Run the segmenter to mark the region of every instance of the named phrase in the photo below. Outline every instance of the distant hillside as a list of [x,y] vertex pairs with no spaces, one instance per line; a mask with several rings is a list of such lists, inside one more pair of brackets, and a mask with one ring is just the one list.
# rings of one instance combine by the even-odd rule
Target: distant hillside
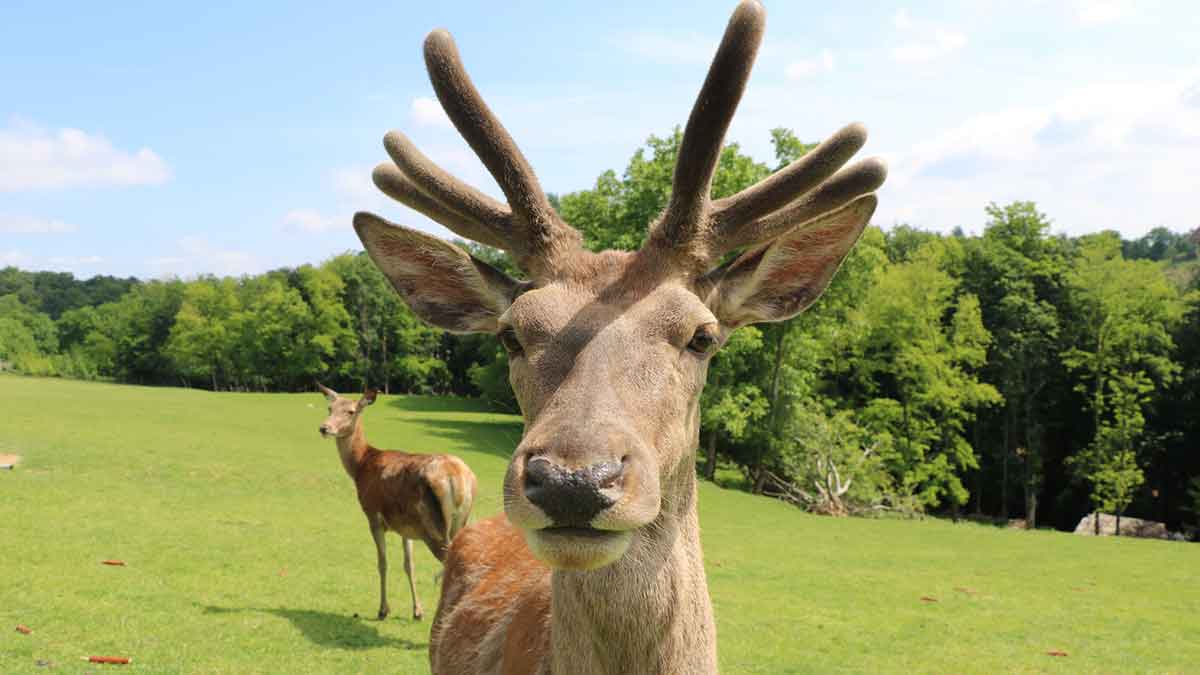
[[1173,261],[1166,262],[1165,270],[1166,276],[1183,289],[1200,288],[1200,258],[1194,258],[1189,260]]
[[1182,289],[1196,288],[1200,277],[1200,226],[1189,233],[1175,233],[1161,226],[1152,230],[1140,239],[1122,241],[1122,254],[1128,260],[1146,259],[1163,262],[1165,275]]

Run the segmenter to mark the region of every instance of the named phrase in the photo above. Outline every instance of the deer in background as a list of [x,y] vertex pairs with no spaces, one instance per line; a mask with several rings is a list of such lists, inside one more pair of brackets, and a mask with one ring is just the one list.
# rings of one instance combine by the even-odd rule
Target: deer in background
[[354,227],[370,256],[417,315],[449,331],[495,333],[508,353],[510,379],[526,424],[504,478],[504,513],[466,528],[448,548],[441,599],[429,642],[434,673],[632,673],[716,673],[716,630],[702,561],[695,468],[700,398],[710,358],[739,326],[791,318],[817,300],[868,223],[887,170],[880,160],[866,160],[841,169],[866,141],[866,129],[855,123],[837,132],[795,163],[735,195],[712,201],[709,191],[724,137],[745,86],[765,27],[765,11],[757,0],[744,0],[735,10],[689,119],[680,146],[670,200],[639,251],[586,252],[580,234],[555,213],[528,163],[471,83],[450,34],[436,29],[425,40],[424,55],[432,85],[447,114],[508,198],[503,204],[443,171],[397,131],[385,135],[384,146],[393,161],[376,167],[372,178],[382,191],[463,237],[506,250],[529,279],[515,280],[456,246],[365,212],[354,215]]
[[422,540],[439,561],[443,561],[447,546],[467,523],[477,489],[475,475],[462,460],[450,455],[413,454],[392,450],[380,450],[367,443],[362,422],[363,411],[376,400],[377,392],[369,388],[358,401],[353,401],[318,383],[318,387],[329,403],[329,417],[318,427],[322,437],[334,437],[343,466],[355,484],[359,502],[368,522],[376,546],[380,589],[379,620],[385,619],[390,613],[386,592],[387,560],[385,533],[392,530],[403,538],[404,566],[412,597],[414,619],[420,620],[424,616],[415,585],[412,540]]

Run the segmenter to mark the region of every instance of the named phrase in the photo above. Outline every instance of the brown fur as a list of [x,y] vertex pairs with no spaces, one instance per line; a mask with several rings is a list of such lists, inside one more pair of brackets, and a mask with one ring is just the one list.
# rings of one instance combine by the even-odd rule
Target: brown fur
[[532,556],[521,534],[502,514],[476,523],[463,531],[452,544],[447,559],[439,608],[433,624],[430,640],[431,669],[436,673],[536,673],[539,660],[549,647],[550,569]]
[[330,404],[330,416],[321,426],[321,434],[335,437],[343,466],[355,484],[359,503],[375,540],[380,579],[380,606],[378,617],[383,620],[390,612],[386,590],[386,548],[383,535],[390,530],[404,539],[404,565],[412,595],[414,618],[421,619],[423,614],[413,578],[412,540],[421,540],[439,561],[444,560],[447,546],[467,523],[477,489],[475,476],[463,461],[451,455],[412,454],[394,450],[379,450],[367,442],[362,422],[362,411],[375,400],[375,393],[369,390],[358,403],[341,397],[333,391],[320,386]]

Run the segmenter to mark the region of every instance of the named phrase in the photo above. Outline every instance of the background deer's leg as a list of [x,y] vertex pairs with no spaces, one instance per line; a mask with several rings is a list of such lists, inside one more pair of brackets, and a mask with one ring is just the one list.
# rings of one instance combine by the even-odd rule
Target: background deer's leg
[[388,605],[386,588],[387,562],[386,542],[385,538],[386,528],[381,518],[376,515],[368,515],[368,520],[377,551],[377,561],[380,585],[380,604],[378,614],[378,619],[383,620],[389,615],[390,609]]
[[407,538],[403,538],[404,562],[404,567],[408,580],[412,597],[413,607],[413,618],[419,620],[423,618],[423,611],[418,597],[415,583],[412,540]]

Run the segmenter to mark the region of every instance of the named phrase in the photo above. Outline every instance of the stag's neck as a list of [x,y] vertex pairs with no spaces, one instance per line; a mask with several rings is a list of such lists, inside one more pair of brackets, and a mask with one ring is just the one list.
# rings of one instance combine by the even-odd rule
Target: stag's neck
[[339,454],[342,464],[349,476],[353,479],[357,479],[360,470],[365,458],[370,451],[370,447],[366,440],[361,419],[357,419],[355,425],[353,433],[348,436],[339,436],[336,441]]
[[655,525],[641,529],[626,555],[611,565],[592,572],[555,571],[552,578],[552,630],[553,674],[627,673],[633,675],[656,673],[717,673],[715,627],[703,564],[696,507],[696,482],[693,464],[687,464],[687,474],[680,476],[674,490],[664,490],[664,509]]

